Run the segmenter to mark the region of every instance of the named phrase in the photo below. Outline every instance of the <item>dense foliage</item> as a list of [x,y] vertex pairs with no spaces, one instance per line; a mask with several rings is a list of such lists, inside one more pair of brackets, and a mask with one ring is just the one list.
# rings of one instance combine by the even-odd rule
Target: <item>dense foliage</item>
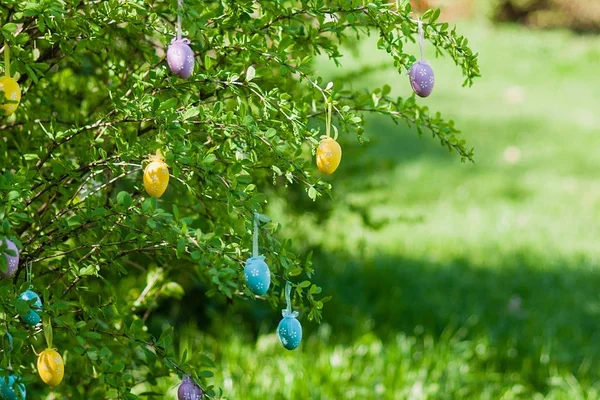
[[[252,214],[265,208],[268,187],[302,187],[313,201],[331,189],[315,168],[313,152],[324,130],[328,102],[333,105],[333,124],[340,133],[362,136],[365,113],[379,113],[433,135],[465,161],[473,156],[453,124],[420,104],[411,94],[407,77],[405,97],[391,98],[389,86],[367,91],[345,90],[343,79],[329,85],[313,70],[313,57],[323,53],[336,62],[341,55],[339,45],[370,33],[380,36],[378,45],[387,51],[401,75],[417,58],[403,51],[404,44],[415,39],[417,26],[408,4],[354,1],[252,1],[248,0],[186,1],[182,16],[184,31],[196,56],[196,71],[187,81],[171,75],[164,59],[166,47],[174,36],[178,9],[175,1],[5,0],[0,6],[1,32],[12,52],[12,70],[24,93],[17,112],[1,121],[0,239],[8,238],[19,245],[22,260],[16,277],[0,282],[0,304],[4,323],[16,341],[11,366],[26,381],[30,398],[39,398],[49,391],[35,375],[35,353],[45,348],[41,329],[27,328],[17,316],[29,313],[30,304],[16,298],[26,287],[25,260],[32,261],[33,285],[44,303],[43,316],[52,319],[55,346],[66,360],[65,379],[54,391],[60,398],[127,399],[150,396],[157,377],[188,373],[216,398],[221,391],[210,387],[212,359],[180,344],[171,326],[148,330],[147,320],[166,298],[180,298],[197,284],[207,288],[206,295],[238,300],[255,298],[245,285],[241,267],[250,255]],[[305,318],[318,320],[329,295],[311,282],[312,260],[296,258],[290,241],[278,236],[279,225],[274,221],[263,224],[260,247],[272,272],[273,287],[265,297],[277,314],[283,303],[282,282],[292,280],[294,308]],[[423,16],[426,39],[441,53],[446,52],[462,70],[467,85],[479,74],[476,58],[465,39],[444,23],[437,22],[439,11],[427,11]],[[148,156],[160,150],[172,173],[168,190],[159,200],[144,193],[142,171]],[[5,258],[0,256],[0,268],[6,269]],[[5,353],[2,368],[9,367]]]

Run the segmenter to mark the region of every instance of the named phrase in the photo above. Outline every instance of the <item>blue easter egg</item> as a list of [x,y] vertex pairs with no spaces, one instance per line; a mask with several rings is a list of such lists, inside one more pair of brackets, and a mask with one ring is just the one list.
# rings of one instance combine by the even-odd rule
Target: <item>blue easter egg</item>
[[250,258],[246,261],[246,265],[244,269],[244,273],[247,284],[253,293],[257,295],[264,295],[268,290],[270,286],[270,271],[267,265],[264,261],[264,256],[259,256]]
[[277,329],[277,333],[280,340],[282,344],[286,349],[291,350],[297,348],[300,344],[302,337],[302,327],[299,321],[295,317],[291,316],[285,316],[280,322]]
[[22,316],[23,321],[27,324],[31,326],[36,325],[42,321],[36,310],[41,310],[42,304],[40,297],[36,293],[31,290],[27,290],[22,293],[19,296],[20,299],[28,302],[31,300],[36,299],[30,310],[26,315]]
[[24,384],[19,377],[13,374],[6,376],[0,376],[0,398],[3,400],[26,400],[26,388]]

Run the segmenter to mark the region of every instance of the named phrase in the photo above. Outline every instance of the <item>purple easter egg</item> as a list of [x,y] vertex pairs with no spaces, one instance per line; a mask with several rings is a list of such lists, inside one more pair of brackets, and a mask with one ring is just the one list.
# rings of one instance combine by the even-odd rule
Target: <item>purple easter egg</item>
[[178,400],[201,400],[203,397],[203,392],[201,388],[193,382],[193,380],[187,375],[183,377],[183,378],[178,390]]
[[[19,252],[17,246],[11,241],[7,239],[6,241],[6,245],[8,249],[13,251],[17,254],[14,256],[10,255],[7,253],[3,253],[6,259],[8,264],[7,268],[7,272],[5,273],[0,272],[0,276],[3,278],[8,278],[14,275],[18,267],[19,261]],[[0,240],[0,244],[2,243]]]
[[194,54],[192,50],[189,46],[190,40],[183,38],[185,39],[173,39],[167,50],[167,59],[169,67],[174,74],[184,79],[188,78],[192,74],[194,67]]
[[412,65],[409,71],[410,82],[413,90],[418,96],[423,97],[428,97],[431,93],[434,87],[435,80],[434,77],[434,73],[431,67],[427,62],[423,61],[419,61]]

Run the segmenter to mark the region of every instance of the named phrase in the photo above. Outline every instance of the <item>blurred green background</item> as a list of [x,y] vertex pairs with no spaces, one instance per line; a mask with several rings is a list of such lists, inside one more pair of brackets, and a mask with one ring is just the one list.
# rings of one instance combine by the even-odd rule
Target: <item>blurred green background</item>
[[[482,76],[472,88],[463,88],[460,72],[448,58],[435,58],[431,45],[425,52],[436,73],[436,86],[431,98],[417,100],[453,120],[476,151],[476,163],[460,163],[458,156],[446,152],[432,139],[382,117],[368,118],[365,145],[359,145],[353,132],[342,132],[343,163],[331,178],[333,197],[312,203],[302,191],[271,199],[268,214],[285,226],[281,236],[291,238],[300,254],[313,250],[316,280],[333,299],[324,307],[324,322],[320,325],[300,316],[305,335],[302,345],[291,353],[282,348],[274,332],[281,315],[264,304],[214,305],[214,299],[206,300],[197,321],[181,322],[178,335],[196,351],[216,355],[213,383],[223,388],[230,399],[592,399],[600,397],[600,275],[598,268],[600,233],[600,180],[598,174],[600,155],[600,36],[561,30],[536,30],[522,25],[490,23],[485,1],[454,21],[480,57]],[[399,76],[385,53],[376,49],[376,36],[361,42],[355,54],[348,51],[339,70],[325,58],[317,62],[317,71],[328,80],[357,71],[353,87],[391,86],[395,95],[410,96],[408,77]]]

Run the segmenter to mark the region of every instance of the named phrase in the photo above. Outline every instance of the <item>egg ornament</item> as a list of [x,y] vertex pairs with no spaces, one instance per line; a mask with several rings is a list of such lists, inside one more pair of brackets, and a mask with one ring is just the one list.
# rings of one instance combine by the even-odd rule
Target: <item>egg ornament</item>
[[17,375],[11,373],[10,375],[0,376],[0,399],[5,400],[26,400],[26,386]]
[[5,278],[12,277],[15,273],[18,267],[19,263],[19,251],[15,243],[7,239],[6,240],[6,246],[8,250],[14,252],[14,255],[11,255],[5,251],[4,256],[7,261],[7,273],[0,272],[0,277]]
[[341,161],[342,153],[341,147],[337,141],[330,137],[325,137],[320,143],[316,152],[316,161],[318,169],[325,174],[332,174],[338,167]]
[[418,61],[413,64],[409,70],[410,83],[413,90],[417,95],[423,98],[428,97],[432,92],[434,87],[435,81],[434,73],[432,67],[425,61]]
[[258,256],[247,259],[245,268],[244,269],[244,274],[246,282],[251,291],[256,295],[262,295],[266,294],[270,286],[271,277],[269,268],[264,260],[265,256]]
[[201,400],[203,397],[203,392],[201,388],[186,374],[183,378],[181,383],[178,389],[178,400]]
[[2,91],[3,99],[0,105],[0,115],[8,116],[14,113],[17,109],[19,105],[21,97],[21,91],[19,86],[16,80],[9,76],[5,76],[0,79],[0,93]]
[[165,163],[160,155],[150,156],[150,162],[144,170],[143,179],[144,187],[146,191],[151,197],[160,198],[167,189],[169,181],[169,170],[167,164]]
[[192,74],[195,62],[193,50],[189,47],[190,41],[186,38],[180,39],[174,38],[169,46],[167,50],[167,62],[172,73],[186,80]]
[[288,350],[294,350],[300,345],[302,338],[302,327],[300,323],[297,319],[298,311],[288,312],[288,310],[282,310],[283,318],[280,322],[277,329],[277,336],[284,347]]
[[35,300],[32,306],[30,306],[30,311],[26,314],[21,317],[25,323],[31,326],[34,326],[41,322],[41,319],[38,313],[41,310],[42,304],[41,298],[33,291],[28,289],[19,295],[19,299],[23,300],[29,303],[31,300]]
[[48,385],[54,387],[58,386],[61,382],[64,376],[64,362],[61,355],[56,350],[48,348],[41,352],[38,356],[37,365],[38,373],[43,381]]

